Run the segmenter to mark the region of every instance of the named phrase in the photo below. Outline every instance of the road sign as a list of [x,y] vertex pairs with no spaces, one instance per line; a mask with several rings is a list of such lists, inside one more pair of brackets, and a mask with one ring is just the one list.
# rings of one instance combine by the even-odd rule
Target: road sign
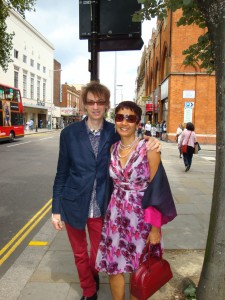
[[194,102],[185,102],[185,108],[184,106],[185,110],[187,108],[193,109],[194,107]]

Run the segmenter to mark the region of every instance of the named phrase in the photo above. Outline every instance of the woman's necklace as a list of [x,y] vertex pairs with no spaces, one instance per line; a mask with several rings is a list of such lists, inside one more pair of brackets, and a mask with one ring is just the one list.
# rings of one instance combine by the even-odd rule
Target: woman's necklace
[[120,142],[119,146],[121,150],[124,149],[130,149],[132,146],[133,148],[133,146],[135,143],[137,139],[136,137],[132,143],[128,145],[124,145],[120,140]]
[[[137,140],[137,138],[135,138],[133,142],[129,145],[123,145],[121,141],[120,141],[119,145],[118,154],[119,158],[124,158],[128,156],[132,150],[132,149],[135,144]],[[119,152],[119,151],[123,151],[124,150],[130,150],[125,154],[127,155],[121,155]]]

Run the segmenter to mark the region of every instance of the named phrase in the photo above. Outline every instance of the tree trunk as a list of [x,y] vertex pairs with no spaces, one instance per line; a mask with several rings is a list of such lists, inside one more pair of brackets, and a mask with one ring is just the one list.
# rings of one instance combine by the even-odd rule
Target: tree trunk
[[209,0],[196,0],[202,12],[205,15],[210,37],[213,47],[215,55],[216,83],[216,133],[217,137],[216,148],[216,160],[213,195],[212,204],[206,250],[201,275],[197,291],[197,300],[224,300],[225,298],[225,181],[225,99],[225,17],[225,0],[219,0],[215,1]]

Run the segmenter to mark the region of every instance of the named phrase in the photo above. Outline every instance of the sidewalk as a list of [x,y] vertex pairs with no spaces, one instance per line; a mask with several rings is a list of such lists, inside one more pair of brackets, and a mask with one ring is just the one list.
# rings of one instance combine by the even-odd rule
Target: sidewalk
[[[32,130],[24,130],[25,137],[27,135],[37,134],[44,133],[48,133],[54,131],[56,131],[56,129],[53,128],[54,129],[42,128],[43,129],[39,128],[35,129],[35,128]],[[60,130],[61,129],[57,129],[59,132]]]
[[[164,257],[170,262],[174,277],[159,291],[150,298],[152,300],[162,300],[183,299],[181,295],[183,279],[187,277],[197,283],[200,275],[203,260],[208,228],[211,205],[213,186],[215,161],[205,159],[201,154],[193,156],[193,165],[189,172],[185,173],[183,162],[179,157],[178,149],[176,144],[162,142],[163,146],[162,155],[162,160],[167,173],[178,212],[178,216],[170,223],[164,226],[163,231],[165,252]],[[32,240],[49,242],[47,246],[37,247],[28,246],[14,264],[0,281],[0,300],[80,300],[82,292],[79,286],[78,276],[75,268],[71,249],[65,231],[59,232],[54,231],[49,220]],[[101,274],[100,279],[101,283],[98,295],[98,300],[112,300],[106,274]],[[202,149],[213,153],[215,146],[207,145],[201,145]],[[129,289],[128,279],[126,289]],[[126,300],[130,299],[127,295]]]

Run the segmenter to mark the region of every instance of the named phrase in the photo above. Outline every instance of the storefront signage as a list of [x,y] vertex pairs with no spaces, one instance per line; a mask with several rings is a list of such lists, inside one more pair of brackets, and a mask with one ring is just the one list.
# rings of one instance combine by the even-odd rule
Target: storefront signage
[[163,100],[167,98],[168,98],[168,79],[167,79],[162,83],[161,88],[161,100]]
[[192,99],[195,98],[195,90],[183,90],[183,98],[188,98]]
[[77,111],[77,109],[76,108],[72,108],[68,107],[69,108],[61,108],[61,115],[67,116],[72,115],[76,115]]

